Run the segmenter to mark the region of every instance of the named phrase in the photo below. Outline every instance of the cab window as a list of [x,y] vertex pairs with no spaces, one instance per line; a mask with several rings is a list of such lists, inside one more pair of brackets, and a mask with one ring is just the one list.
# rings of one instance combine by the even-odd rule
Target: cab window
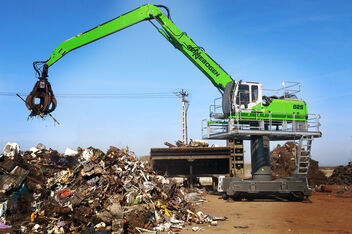
[[258,86],[256,85],[252,85],[251,88],[251,94],[252,102],[256,102],[258,99]]
[[237,95],[236,100],[236,104],[243,104],[245,105],[249,103],[249,86],[247,85],[239,85],[238,97]]

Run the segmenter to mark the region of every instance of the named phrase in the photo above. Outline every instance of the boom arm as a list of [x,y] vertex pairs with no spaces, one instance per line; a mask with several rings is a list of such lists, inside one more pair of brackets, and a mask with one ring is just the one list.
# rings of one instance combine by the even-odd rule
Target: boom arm
[[[197,46],[186,34],[176,27],[172,20],[163,13],[159,7],[165,8],[169,12],[167,8],[163,6],[147,4],[109,21],[89,30],[61,43],[52,53],[50,57],[47,61],[34,63],[35,68],[40,77],[50,86],[46,79],[49,66],[51,66],[65,55],[71,51],[100,39],[111,34],[119,31],[142,21],[149,20],[158,30],[173,46],[179,50],[206,75],[216,88],[223,91],[225,90],[226,85],[232,82],[232,78],[205,52],[203,48]],[[47,112],[48,114],[49,106],[41,108],[38,112],[46,114]],[[41,75],[37,66],[38,63],[44,63],[43,69]],[[157,28],[151,20],[155,19],[161,26],[161,28]],[[28,109],[32,109],[33,110],[40,107],[27,104]],[[33,88],[33,96],[35,96],[35,91]],[[52,107],[49,112],[53,111]]]

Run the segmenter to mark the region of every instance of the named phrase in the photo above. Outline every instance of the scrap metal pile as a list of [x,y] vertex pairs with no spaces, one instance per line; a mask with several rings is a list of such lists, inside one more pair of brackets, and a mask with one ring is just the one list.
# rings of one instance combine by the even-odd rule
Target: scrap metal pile
[[180,140],[176,141],[176,145],[172,144],[168,142],[164,142],[164,145],[168,146],[170,148],[181,147],[208,147],[209,145],[209,143],[205,141],[199,140],[191,139],[189,143],[187,144],[181,141]]
[[348,185],[352,185],[352,162],[349,162],[348,165],[344,166],[340,166],[335,168],[332,174],[328,179],[328,184]]
[[176,232],[181,230],[186,224],[195,223],[209,223],[216,226],[218,220],[224,220],[225,218],[206,215],[200,211],[196,212],[196,205],[203,200],[201,191],[188,191],[184,188],[178,187],[175,182],[155,174],[147,163],[137,160],[134,154],[126,148],[122,149],[112,147],[105,153],[98,149],[92,148],[72,150],[67,148],[65,154],[61,154],[40,144],[25,152],[20,152],[18,145],[12,143],[5,146],[0,162],[1,175],[0,180],[0,195],[1,199],[0,210],[0,229],[7,228],[12,231],[57,233],[80,232],[92,233],[98,230],[105,232],[130,233],[139,233],[146,229],[153,231],[167,231]]
[[[283,146],[279,145],[271,152],[271,162],[273,174],[273,178],[277,178],[290,176],[294,176],[294,170],[296,169],[295,160],[295,153],[298,149],[298,144],[294,142],[286,142]],[[307,177],[308,181],[311,186],[318,185],[326,183],[327,179],[323,172],[319,171],[319,164],[316,160],[310,159],[310,164]]]

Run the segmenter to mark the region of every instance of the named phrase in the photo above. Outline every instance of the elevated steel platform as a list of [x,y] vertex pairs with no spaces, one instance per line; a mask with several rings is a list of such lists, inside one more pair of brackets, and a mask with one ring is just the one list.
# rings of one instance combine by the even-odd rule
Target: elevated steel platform
[[290,121],[266,120],[246,120],[239,118],[226,120],[212,119],[209,120],[205,119],[202,122],[202,138],[210,140],[222,140],[231,139],[250,140],[250,137],[254,135],[261,136],[267,136],[270,141],[295,140],[299,140],[302,136],[306,137],[310,136],[318,139],[322,134],[319,128],[320,126],[319,120],[321,116],[314,114],[308,114],[306,122],[298,121]]

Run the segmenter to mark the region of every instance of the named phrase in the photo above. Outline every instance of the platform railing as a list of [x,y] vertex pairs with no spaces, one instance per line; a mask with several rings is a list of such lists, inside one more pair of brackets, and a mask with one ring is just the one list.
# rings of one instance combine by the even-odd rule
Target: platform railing
[[301,83],[292,81],[283,81],[282,83],[283,87],[278,89],[267,89],[263,88],[263,95],[268,96],[272,96],[270,95],[289,97],[291,93],[291,95],[294,95],[298,98],[296,99],[302,100],[302,87]]
[[209,120],[207,119],[203,119],[201,123],[201,133],[203,138],[208,138],[213,135],[216,134],[224,133],[228,132],[228,124],[227,122],[221,123],[215,123],[209,124]]
[[[210,121],[206,119],[202,119],[202,137],[209,137],[218,134],[229,133],[240,130],[245,131],[263,131],[272,133],[279,132],[289,132],[293,133],[304,132],[320,132],[320,115],[316,114],[308,114],[306,121],[297,121],[295,114],[290,113],[278,112],[269,113],[268,119],[264,120],[260,119],[256,114],[256,119],[248,119],[242,117],[242,112],[238,112],[234,118],[224,119],[217,119],[211,118]],[[273,114],[274,116],[277,114],[284,115],[286,114],[292,116],[292,120],[288,121],[284,120],[277,120],[272,118]]]
[[214,103],[213,104],[209,106],[209,112],[211,117],[213,115],[211,114],[222,113],[222,104],[221,104],[217,103],[219,102],[221,103],[222,99],[222,97],[219,97],[214,99]]

